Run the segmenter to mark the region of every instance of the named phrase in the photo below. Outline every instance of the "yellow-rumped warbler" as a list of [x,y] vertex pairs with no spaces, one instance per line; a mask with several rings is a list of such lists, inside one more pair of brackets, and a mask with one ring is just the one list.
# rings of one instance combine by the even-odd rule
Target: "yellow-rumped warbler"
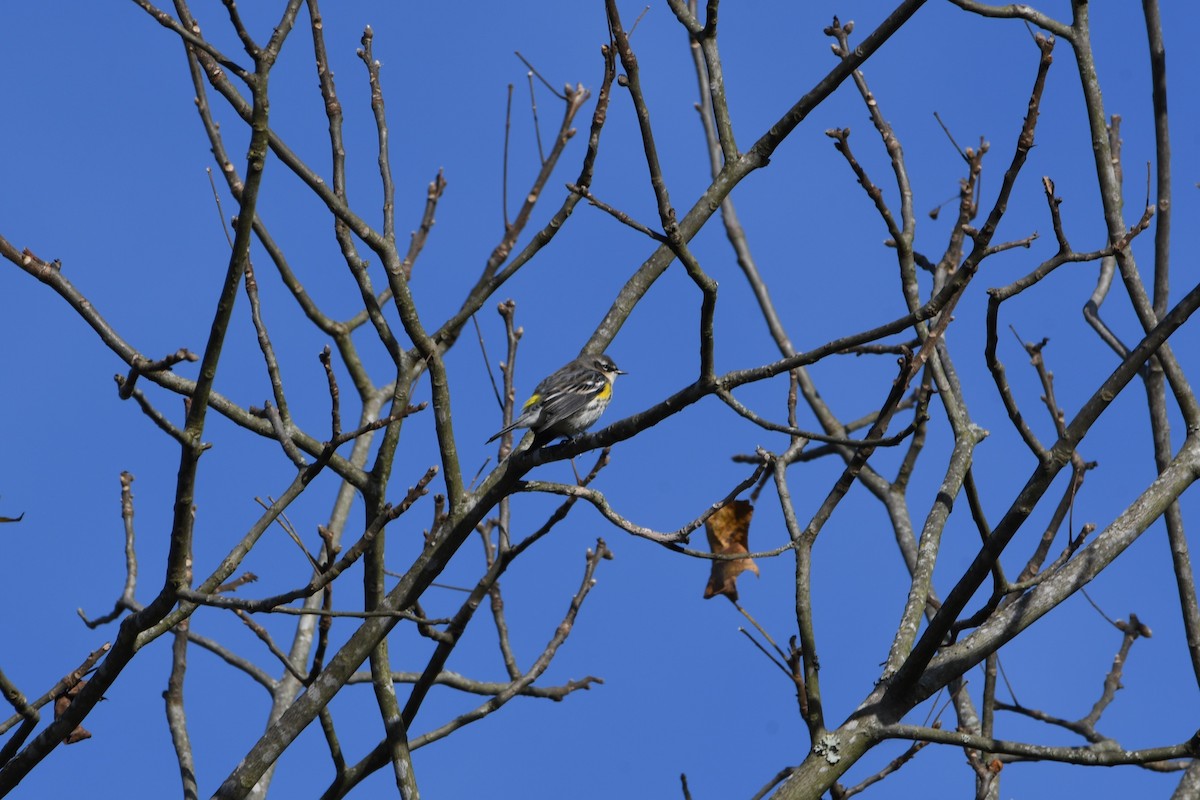
[[581,356],[548,376],[537,385],[516,419],[489,439],[489,443],[515,428],[524,427],[532,429],[535,434],[548,440],[559,436],[572,437],[582,432],[596,422],[610,402],[616,376],[624,374],[606,354]]

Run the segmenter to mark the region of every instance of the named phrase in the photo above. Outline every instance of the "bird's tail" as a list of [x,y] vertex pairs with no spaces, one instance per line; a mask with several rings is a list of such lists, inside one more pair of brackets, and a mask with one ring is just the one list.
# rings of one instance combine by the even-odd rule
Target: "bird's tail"
[[503,428],[488,439],[485,444],[489,444],[509,432],[520,426],[518,422],[515,422]]

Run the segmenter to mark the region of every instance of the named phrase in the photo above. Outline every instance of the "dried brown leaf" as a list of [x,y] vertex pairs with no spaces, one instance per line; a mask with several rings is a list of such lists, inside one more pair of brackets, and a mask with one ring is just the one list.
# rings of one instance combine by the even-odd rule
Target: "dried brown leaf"
[[[753,513],[753,506],[749,501],[735,500],[726,505],[711,516],[705,524],[710,550],[715,554],[732,555],[749,553],[748,538],[750,523]],[[741,573],[747,570],[759,575],[758,567],[751,558],[713,561],[710,577],[703,596],[707,599],[719,594],[727,596],[731,600],[736,601],[738,597],[736,581]]]
[[[55,719],[59,718],[70,706],[74,698],[86,684],[87,680],[80,680],[64,693],[56,698],[54,706]],[[64,738],[63,743],[69,745],[91,738],[92,734],[81,726],[78,726]]]

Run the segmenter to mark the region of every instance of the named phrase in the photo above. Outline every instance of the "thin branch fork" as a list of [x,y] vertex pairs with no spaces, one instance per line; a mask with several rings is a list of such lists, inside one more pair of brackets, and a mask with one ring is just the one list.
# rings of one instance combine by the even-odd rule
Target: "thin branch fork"
[[[126,578],[124,589],[111,612],[99,618],[89,619],[81,608],[76,611],[88,628],[93,629],[113,621],[126,611],[137,614],[145,607],[135,599],[138,568],[134,537],[133,517],[134,511],[131,486],[134,478],[129,472],[123,472],[121,476],[121,502],[125,533]],[[244,673],[269,691],[275,691],[276,681],[262,669],[209,638],[197,634],[188,626],[177,625],[172,629],[184,635],[189,642],[208,650],[231,666]],[[250,572],[241,577],[216,588],[216,592],[227,591],[256,578]],[[4,725],[0,723],[0,733],[4,732]]]
[[64,694],[82,679],[111,648],[111,644],[106,643],[88,655],[81,664],[58,681],[44,694],[32,702],[25,701],[23,697],[17,698],[21,694],[11,682],[6,681],[3,690],[4,696],[19,712],[0,724],[0,734],[5,733],[22,720],[36,717],[36,709],[41,708]]
[[[75,309],[109,349],[131,367],[141,359],[141,363],[152,363],[119,335],[93,305],[61,272],[61,264],[39,258],[27,248],[21,251],[0,235],[0,255],[33,277],[46,284]],[[211,388],[207,395],[207,401],[213,409],[236,424],[264,437],[275,438],[275,432],[269,421],[248,411]],[[181,396],[190,397],[196,393],[196,382],[180,376],[168,369],[142,374],[148,380]],[[365,481],[365,475],[339,455],[331,454],[326,462],[337,474],[361,489]],[[297,430],[293,435],[295,442],[300,449],[314,456],[321,454],[323,443]],[[136,400],[139,390],[135,389],[133,395]]]
[[248,84],[253,80],[252,74],[235,62],[225,56],[216,48],[199,34],[197,30],[190,30],[166,12],[159,9],[146,0],[134,0],[134,2],[144,10],[162,26],[174,32],[187,43],[203,51],[216,62]]
[[[1068,730],[1084,738],[1096,749],[1120,747],[1115,741],[1099,733],[1096,728],[1101,716],[1115,698],[1116,693],[1121,687],[1121,677],[1132,645],[1138,638],[1151,636],[1151,630],[1134,614],[1130,614],[1129,621],[1119,620],[1111,622],[1122,634],[1122,641],[1111,667],[1104,680],[1101,694],[1087,715],[1075,721],[1064,720],[1017,704],[996,703],[997,710],[1009,711]],[[1019,756],[1008,756],[1009,760],[1019,760]]]
[[[495,682],[474,680],[453,671],[443,670],[434,677],[433,684],[457,690],[466,693],[488,696],[497,696],[511,687],[511,682]],[[590,689],[592,685],[605,683],[602,678],[589,675],[581,679],[573,680],[558,686],[542,686],[528,685],[519,692],[519,696],[547,699],[558,703],[576,691]],[[393,682],[408,684],[417,682],[423,673],[409,672],[395,672],[392,676]],[[368,683],[373,679],[368,672],[355,673],[347,682],[348,685]]]
[[[258,600],[222,596],[214,593],[185,589],[180,592],[180,597],[191,602],[210,606],[254,612],[275,611],[281,613],[293,613],[280,607],[289,602],[316,594],[338,577],[364,555],[375,538],[384,527],[406,512],[418,499],[426,494],[428,485],[438,473],[438,468],[434,466],[428,469],[415,486],[411,487],[403,500],[395,506],[387,505],[381,514],[374,519],[356,543],[346,550],[340,559],[317,574],[303,587]],[[339,612],[338,616],[358,616],[367,617],[378,616],[401,617],[405,615],[397,612]],[[297,609],[294,613],[313,614],[323,614],[328,613],[312,609]]]
[[875,205],[878,212],[885,224],[893,242],[901,242],[905,238],[883,196],[883,192],[870,178],[853,153],[849,144],[850,128],[840,128],[826,130],[826,136],[834,140],[835,149],[844,157],[852,170],[858,182]]
[[997,355],[999,310],[1002,303],[1035,285],[1064,263],[1091,261],[1113,256],[1117,250],[1128,246],[1133,239],[1148,227],[1154,211],[1153,207],[1147,207],[1140,221],[1127,232],[1120,242],[1092,253],[1076,253],[1067,247],[1058,212],[1059,199],[1053,195],[1054,184],[1046,177],[1044,185],[1060,247],[1058,252],[1027,275],[1003,287],[988,289],[989,298],[986,319],[987,332],[985,359],[1010,420],[1033,454],[1040,460],[1047,459],[1048,453],[1020,412],[1006,376],[1006,369]]
[[[230,577],[263,534],[303,491],[322,466],[319,461],[307,469],[300,471],[284,491],[259,518],[204,582],[194,590],[190,589],[182,590],[188,592],[194,591],[202,595],[215,594],[217,588]],[[166,615],[161,621],[138,634],[139,647],[168,631],[194,611],[198,604],[185,599],[176,610]]]
[[113,621],[125,610],[137,611],[135,594],[138,572],[138,565],[135,545],[134,512],[132,485],[135,476],[126,471],[121,473],[121,513],[124,531],[124,549],[126,565],[126,578],[122,594],[115,603],[111,612],[93,620],[89,619],[80,607],[77,612],[87,627],[92,629]]
[[613,555],[602,538],[597,540],[595,549],[589,548],[586,554],[586,566],[580,587],[571,599],[566,613],[542,652],[523,676],[510,684],[508,689],[490,699],[479,707],[458,717],[437,729],[413,739],[414,749],[441,739],[465,725],[487,716],[514,697],[540,677],[550,665],[558,650],[572,632],[576,617],[590,591],[595,585],[594,574],[601,560],[610,560]]
[[1037,466],[1005,515],[996,526],[991,537],[954,587],[899,671],[888,692],[902,692],[912,687],[933,658],[956,619],[990,570],[992,565],[1023,523],[1063,466],[1070,462],[1076,446],[1102,412],[1137,374],[1143,364],[1200,306],[1200,285],[1196,285],[1101,385],[1066,427],[1066,431],[1050,450],[1051,458]]
[[[438,646],[430,658],[420,678],[415,684],[403,712],[406,727],[411,725],[427,693],[438,675],[442,673],[449,656],[485,597],[492,594],[500,578],[515,559],[565,518],[574,504],[576,498],[570,498],[556,509],[542,526],[515,546],[507,546],[507,533],[501,532],[501,546],[489,562],[487,571],[478,581],[438,639]],[[608,454],[606,450],[599,457],[582,484],[590,483],[608,463]],[[512,675],[515,658],[505,651],[506,666]],[[507,521],[507,509],[501,508],[501,521]]]
[[[931,743],[927,741],[914,741],[910,747],[887,764],[884,768],[853,786],[841,790],[839,800],[845,800],[864,791],[871,786],[881,781],[901,768],[908,763],[923,749]],[[940,725],[935,724],[932,729],[939,729]]]
[[580,84],[573,88],[569,87],[564,105],[564,113],[554,145],[543,163],[514,220],[507,227],[501,240],[494,249],[486,262],[484,270],[484,278],[491,278],[505,261],[515,245],[517,239],[526,226],[538,200],[568,142],[576,134],[572,124],[576,115],[590,96],[590,92]]
[[[1105,114],[1099,82],[1087,76],[1094,76],[1096,68],[1090,37],[1090,12],[1087,3],[1072,3],[1074,40],[1073,49],[1087,111],[1087,118],[1092,137],[1095,171],[1110,241],[1119,241],[1125,233],[1119,152],[1105,132]],[[1115,253],[1115,264],[1143,331],[1148,333],[1159,323],[1160,315],[1155,306],[1166,308],[1165,285],[1165,272],[1156,267],[1161,284],[1155,288],[1156,298],[1151,299],[1141,278],[1131,248],[1126,248]],[[1165,343],[1155,355],[1190,432],[1200,430],[1200,405],[1169,343]],[[1153,78],[1158,88],[1155,93],[1156,154],[1163,155],[1161,134],[1164,125],[1165,103],[1162,96],[1165,86],[1163,74],[1154,74]],[[1152,29],[1150,35],[1152,51],[1155,37]],[[1155,254],[1165,259],[1167,253]],[[1152,73],[1157,71],[1152,62]]]
[[[324,40],[324,25],[316,0],[308,0],[308,4],[318,80],[328,122],[332,167],[331,183],[335,197],[344,205],[349,205],[346,187],[345,152],[343,132],[343,109],[337,94]],[[334,235],[340,247],[346,265],[360,292],[364,308],[343,324],[342,331],[354,330],[369,320],[394,362],[403,362],[401,349],[382,312],[381,304],[392,298],[391,286],[376,296],[367,271],[367,262],[361,258],[351,234],[351,227],[345,220],[334,217]],[[386,145],[387,129],[383,116],[382,97],[376,98],[375,91],[379,86],[377,69],[372,70],[372,59],[367,58],[368,77],[372,92],[372,108],[380,142],[381,178],[390,189],[390,170],[388,166]],[[361,395],[367,391],[370,383],[346,336],[338,337],[339,346],[352,373]],[[385,212],[395,206],[391,191],[385,193]],[[390,244],[394,245],[394,233],[383,238]],[[302,296],[293,288],[298,300]]]
[[[757,482],[767,465],[763,463],[758,465],[749,477],[738,484],[726,497],[710,506],[698,517],[673,532],[661,533],[635,524],[614,511],[603,494],[598,491],[584,486],[543,481],[520,481],[517,486],[518,491],[552,493],[583,499],[589,502],[610,522],[629,533],[664,545],[671,544],[687,543],[692,533],[714,514],[733,501],[737,495]],[[744,554],[738,554],[732,558],[740,559],[750,557]]]
[[[512,682],[482,705],[450,721],[436,729],[411,740],[410,747],[415,749],[443,738],[458,729],[490,714],[516,696],[525,693],[549,666],[559,648],[572,631],[575,618],[587,595],[595,583],[593,576],[600,560],[612,557],[603,539],[598,539],[596,548],[587,550],[585,572],[581,586],[572,599],[566,615],[542,653],[526,673]],[[340,771],[334,782],[324,794],[324,798],[342,797],[365,778],[388,763],[388,743],[385,739],[357,764]],[[403,715],[405,729],[409,728],[429,689],[443,674],[445,659],[454,646],[454,641],[440,642],[426,669],[416,681]],[[512,557],[511,549],[496,559],[451,623],[451,628],[461,632],[490,587],[503,571]]]
[[850,448],[865,447],[892,447],[900,444],[917,430],[928,418],[927,413],[923,412],[917,414],[909,425],[894,436],[872,439],[857,440],[844,437],[830,436],[812,431],[808,431],[789,425],[782,425],[763,418],[742,404],[728,390],[720,389],[715,394],[738,414],[765,429],[819,442]]
[[125,380],[121,385],[119,395],[123,399],[129,399],[137,382],[138,377],[142,374],[167,370],[181,362],[195,362],[199,360],[199,356],[185,348],[181,348],[175,352],[159,360],[146,361],[139,359],[135,359]]
[[[1033,87],[1030,94],[1026,116],[1009,166],[1004,173],[996,199],[982,227],[977,231],[969,230],[973,243],[972,250],[958,271],[974,273],[984,258],[993,253],[1011,246],[1028,245],[1029,239],[991,248],[991,242],[999,223],[1007,209],[1007,205],[1017,178],[1034,143],[1034,135],[1047,74],[1052,63],[1054,40],[1038,36],[1037,42],[1041,55]],[[943,331],[958,300],[957,294],[947,303],[940,326]]]
[[987,752],[1038,760],[1094,766],[1139,765],[1179,758],[1195,758],[1200,756],[1200,731],[1190,739],[1179,744],[1136,750],[1126,750],[1110,747],[1063,747],[1036,745],[1002,740],[960,732],[912,725],[897,724],[886,726],[879,731],[883,739],[901,739],[946,744]]
[[[433,337],[444,349],[453,344],[468,319],[475,314],[502,284],[513,276],[556,236],[570,217],[582,196],[577,192],[569,192],[558,209],[545,226],[535,233],[528,244],[500,270],[501,259],[494,268],[485,267],[485,272],[469,292],[468,298],[454,315],[445,321]],[[608,45],[601,47],[604,64],[604,72],[591,122],[588,142],[579,175],[574,183],[584,190],[591,185],[601,136],[611,97],[611,85],[615,77],[615,55]],[[551,159],[557,158],[552,150]]]
[[589,189],[569,182],[566,189],[588,200],[589,204],[607,213],[618,221],[660,243],[667,243],[667,237],[636,220],[627,214],[613,207],[596,197]]

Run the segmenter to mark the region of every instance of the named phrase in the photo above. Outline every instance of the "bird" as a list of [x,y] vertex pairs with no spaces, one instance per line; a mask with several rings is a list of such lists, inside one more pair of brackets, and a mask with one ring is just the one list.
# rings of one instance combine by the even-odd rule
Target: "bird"
[[562,436],[572,439],[595,423],[610,402],[616,377],[627,373],[619,369],[607,354],[585,354],[552,373],[539,383],[515,420],[488,439],[489,443],[518,427],[528,428],[547,441]]

